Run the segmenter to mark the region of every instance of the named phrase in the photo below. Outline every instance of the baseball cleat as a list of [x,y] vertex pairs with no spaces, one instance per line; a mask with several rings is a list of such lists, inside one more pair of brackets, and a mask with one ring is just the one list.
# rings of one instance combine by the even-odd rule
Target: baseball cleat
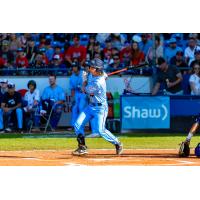
[[72,152],[72,155],[79,156],[88,154],[87,149],[87,147],[85,146],[79,146],[76,150]]
[[117,155],[121,155],[123,151],[123,145],[124,144],[120,143],[115,145],[116,149],[116,153]]

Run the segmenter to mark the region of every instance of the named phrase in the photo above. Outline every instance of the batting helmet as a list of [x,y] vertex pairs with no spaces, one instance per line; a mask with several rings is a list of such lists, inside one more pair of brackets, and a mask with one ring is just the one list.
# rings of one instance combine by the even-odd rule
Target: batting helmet
[[91,66],[96,69],[97,72],[102,72],[104,67],[104,62],[100,59],[97,58],[91,61]]
[[36,86],[37,86],[35,81],[34,80],[30,80],[27,85],[28,89],[30,85],[33,85],[35,90]]
[[198,157],[200,157],[200,143],[196,146],[195,151],[195,155]]

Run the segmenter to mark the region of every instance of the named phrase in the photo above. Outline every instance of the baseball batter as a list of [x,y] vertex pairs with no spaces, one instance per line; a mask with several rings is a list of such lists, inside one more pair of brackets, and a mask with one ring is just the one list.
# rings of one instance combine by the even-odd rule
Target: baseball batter
[[81,112],[78,118],[75,123],[74,127],[76,135],[77,135],[78,147],[75,151],[72,152],[73,155],[84,155],[88,153],[87,151],[87,147],[85,143],[85,139],[84,128],[85,124],[89,121],[96,126],[92,126],[92,131],[93,133],[97,133],[106,140],[114,145],[115,145],[116,150],[116,154],[121,154],[123,150],[123,148],[122,144],[110,131],[105,128],[105,124],[108,112],[108,108],[106,94],[106,83],[103,71],[103,63],[100,59],[96,59],[91,63],[90,72],[93,75],[85,88],[85,92],[86,92],[89,98],[89,103],[87,107]]

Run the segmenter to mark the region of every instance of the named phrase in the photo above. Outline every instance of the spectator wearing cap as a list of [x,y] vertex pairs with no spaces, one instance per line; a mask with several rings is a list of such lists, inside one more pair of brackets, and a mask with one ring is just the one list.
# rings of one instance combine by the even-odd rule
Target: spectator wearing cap
[[194,52],[198,50],[200,50],[200,48],[198,45],[197,47],[197,42],[193,35],[189,35],[188,43],[188,47],[186,48],[184,52],[184,56],[186,60],[186,63],[190,66],[191,63],[195,58]]
[[177,51],[182,51],[182,50],[181,48],[177,46],[176,39],[174,38],[172,38],[168,41],[169,47],[166,48],[164,52],[164,56],[167,63],[169,63],[171,58],[176,55]]
[[61,59],[60,54],[55,54],[53,57],[53,59],[51,63],[52,64],[48,66],[49,70],[49,73],[59,75],[67,74],[67,70],[66,65],[61,62],[63,61],[62,58]]
[[127,41],[125,42],[125,46],[120,52],[120,62],[125,66],[126,66],[130,65],[131,59],[131,46],[129,42]]
[[149,39],[149,34],[145,33],[142,33],[141,36],[141,42],[139,42],[139,48],[144,54],[146,56],[150,48],[152,47],[153,43],[151,39]]
[[182,95],[183,93],[181,82],[182,82],[182,77],[181,73],[177,67],[175,66],[169,66],[166,61],[163,57],[159,57],[158,60],[158,67],[159,71],[158,71],[156,83],[152,91],[152,95],[156,95],[158,92],[162,83],[163,87],[164,85],[164,94],[167,95]]
[[1,95],[0,100],[1,102],[1,98],[3,94],[4,95],[7,91],[8,89],[8,80],[6,79],[2,79],[0,82],[1,86],[0,84],[0,97]]
[[[21,48],[20,47],[17,51],[16,63],[15,64],[18,70],[19,69],[24,69],[28,68],[29,65],[28,60],[25,55],[24,50]],[[18,74],[22,75],[29,74],[27,73],[29,72],[20,70],[18,73]]]
[[139,49],[138,42],[136,42],[134,41],[131,46],[131,65],[138,65],[144,62],[145,60],[145,56],[143,52]]
[[[185,61],[184,56],[184,55],[183,51],[177,51],[176,55],[175,56],[171,58],[170,62],[170,66],[176,66],[178,68],[182,68],[180,67],[184,68],[188,68],[188,66]],[[186,69],[180,69],[181,73],[184,74],[186,73]]]
[[79,43],[80,39],[79,35],[74,35],[73,40],[73,46],[70,46],[65,56],[66,60],[71,64],[72,64],[74,59],[78,59],[78,60],[81,65],[81,67],[84,63],[86,59],[86,49],[85,47],[80,45]]
[[22,131],[23,125],[23,114],[21,106],[22,106],[22,99],[20,93],[16,92],[15,89],[15,84],[9,82],[8,85],[8,90],[3,96],[1,105],[3,112],[5,121],[4,122],[4,127],[6,132],[11,132],[12,125],[14,124],[14,128],[17,128],[20,133],[23,133],[23,129]]

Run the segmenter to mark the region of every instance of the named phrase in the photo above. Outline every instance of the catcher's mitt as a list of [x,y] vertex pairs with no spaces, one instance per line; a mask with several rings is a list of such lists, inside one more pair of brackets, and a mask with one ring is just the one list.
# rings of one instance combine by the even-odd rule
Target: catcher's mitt
[[188,157],[190,155],[190,151],[189,142],[183,142],[180,144],[179,153],[179,157]]

